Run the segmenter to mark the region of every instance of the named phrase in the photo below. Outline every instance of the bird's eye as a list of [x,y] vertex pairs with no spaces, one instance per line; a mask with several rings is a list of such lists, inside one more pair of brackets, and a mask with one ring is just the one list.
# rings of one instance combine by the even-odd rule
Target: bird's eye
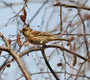
[[27,29],[22,29],[25,31],[27,31]]

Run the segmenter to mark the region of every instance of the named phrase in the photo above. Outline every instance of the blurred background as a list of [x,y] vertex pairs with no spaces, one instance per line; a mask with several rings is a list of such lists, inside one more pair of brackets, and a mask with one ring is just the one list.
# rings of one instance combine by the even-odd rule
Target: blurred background
[[[73,38],[74,40],[70,43],[62,41],[53,41],[48,43],[47,45],[56,45],[64,47],[69,50],[73,52],[75,52],[84,57],[90,59],[90,4],[90,0],[28,0],[27,3],[27,5],[25,9],[27,14],[26,19],[26,23],[29,24],[30,28],[37,31],[48,32],[53,34],[57,34],[58,37],[62,37],[68,39],[69,39]],[[28,49],[33,47],[37,47],[37,46],[30,43],[29,44],[25,44],[20,48],[19,43],[18,45],[17,39],[17,35],[21,36],[20,37],[21,44],[23,44],[26,40],[24,36],[20,33],[20,30],[24,27],[24,23],[21,19],[20,16],[23,15],[23,11],[22,8],[23,8],[25,4],[25,0],[14,0],[15,1],[9,0],[0,0],[0,31],[11,43],[11,48],[18,54]],[[56,48],[46,48],[45,51],[48,61],[60,80],[89,80],[90,78],[90,63],[76,56],[74,56],[68,52],[66,52]],[[22,60],[24,65],[28,72],[31,76],[32,80],[56,80],[48,68],[42,56],[41,51],[33,51],[28,54],[21,57],[21,61]],[[25,79],[18,66],[16,62],[14,61],[10,62],[8,65],[4,65],[7,64],[4,62],[7,62],[11,60],[13,58],[7,52],[3,51],[1,52],[0,53],[0,80],[25,80]],[[82,9],[74,8],[71,6],[72,7],[58,6],[54,6],[54,4],[59,3],[60,1],[60,4],[71,5],[80,6],[83,8]],[[4,46],[4,43],[2,39],[0,37],[0,46]],[[87,7],[87,9],[85,9],[82,7]]]

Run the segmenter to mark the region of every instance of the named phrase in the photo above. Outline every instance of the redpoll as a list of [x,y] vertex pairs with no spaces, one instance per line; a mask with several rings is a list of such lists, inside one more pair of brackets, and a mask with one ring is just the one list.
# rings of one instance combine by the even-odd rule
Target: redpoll
[[62,40],[63,41],[70,41],[70,40],[58,37],[55,37],[55,35],[45,32],[43,32],[35,31],[28,27],[25,27],[21,30],[19,31],[23,33],[23,34],[30,43],[37,45],[44,45],[50,41]]

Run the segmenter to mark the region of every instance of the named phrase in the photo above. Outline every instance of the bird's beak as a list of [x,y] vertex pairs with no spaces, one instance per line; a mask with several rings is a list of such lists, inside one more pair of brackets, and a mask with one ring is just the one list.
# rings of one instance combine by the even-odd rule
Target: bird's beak
[[22,31],[24,30],[20,30],[20,33],[24,32]]

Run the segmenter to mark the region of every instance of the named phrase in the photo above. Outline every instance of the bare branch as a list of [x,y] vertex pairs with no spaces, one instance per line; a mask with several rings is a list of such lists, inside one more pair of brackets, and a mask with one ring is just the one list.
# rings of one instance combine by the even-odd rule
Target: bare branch
[[[90,59],[88,59],[80,55],[79,54],[79,53],[74,52],[67,49],[63,47],[55,45],[48,45],[44,47],[44,49],[49,48],[58,48],[63,51],[65,51],[80,58],[86,61],[90,62]],[[36,51],[42,50],[42,47],[35,47],[37,48],[34,47],[33,49],[33,47],[29,49],[24,51],[25,52],[20,53],[19,56],[21,57],[31,52]]]
[[[79,9],[78,8],[78,13],[83,25],[83,30],[84,34],[86,34],[86,30],[83,18],[82,17]],[[87,55],[89,54],[88,42],[86,36],[87,35],[84,35],[85,45],[86,45]]]
[[88,7],[75,5],[71,5],[65,4],[57,3],[53,5],[56,6],[60,6],[72,8],[81,9],[90,10],[90,8]]
[[27,80],[31,80],[31,79],[28,73],[24,67],[24,66],[21,61],[19,56],[16,54],[14,52],[10,47],[10,46],[6,38],[0,33],[0,37],[2,38],[5,43],[5,44],[7,47],[6,48],[1,46],[0,45],[0,49],[5,51],[9,53],[11,56],[12,54],[12,56],[16,61],[19,67],[24,75],[26,79]]
[[10,47],[9,43],[8,42],[4,36],[0,33],[0,37],[2,38],[5,43],[6,47]]
[[0,46],[0,50],[7,51],[9,51],[9,48],[7,47]]
[[47,66],[56,79],[56,80],[60,80],[57,76],[48,62],[48,61],[45,54],[44,48],[43,47],[41,51],[43,56],[43,57]]

